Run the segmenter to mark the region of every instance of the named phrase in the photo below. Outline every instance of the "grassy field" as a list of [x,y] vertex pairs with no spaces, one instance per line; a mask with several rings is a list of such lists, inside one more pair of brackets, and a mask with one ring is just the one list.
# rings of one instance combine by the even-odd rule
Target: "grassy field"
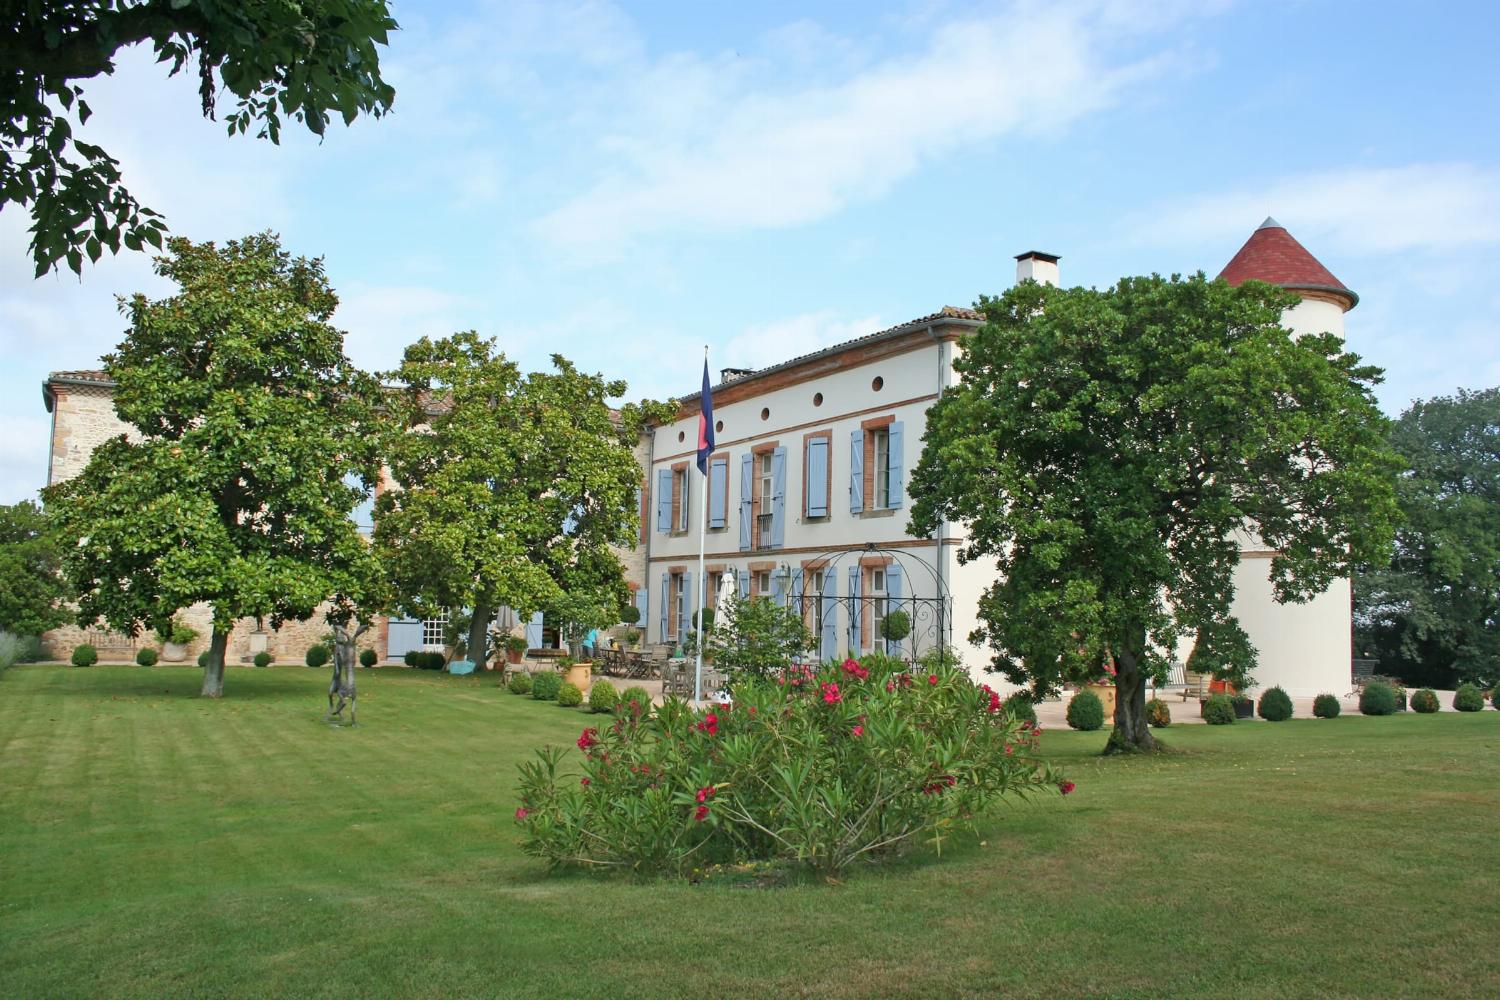
[[1152,759],[1099,760],[1100,734],[1046,733],[1042,748],[1079,783],[1076,794],[1007,809],[938,860],[928,854],[836,884],[765,889],[548,876],[516,848],[514,762],[538,743],[574,739],[586,716],[504,693],[490,681],[396,670],[361,671],[361,727],[334,729],[320,722],[325,672],[293,667],[230,671],[222,703],[199,701],[195,669],[19,667],[0,677],[0,992],[9,997],[132,996],[858,997],[1077,997],[1500,996],[1500,713],[1186,727],[1166,733],[1177,752]]

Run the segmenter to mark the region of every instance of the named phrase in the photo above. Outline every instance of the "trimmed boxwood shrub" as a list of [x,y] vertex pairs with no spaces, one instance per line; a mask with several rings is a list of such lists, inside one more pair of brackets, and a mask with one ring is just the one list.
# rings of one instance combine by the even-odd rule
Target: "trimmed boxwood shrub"
[[1385,683],[1376,681],[1366,684],[1359,697],[1359,709],[1362,714],[1369,716],[1383,716],[1392,714],[1397,710],[1395,690]]
[[551,671],[546,671],[535,674],[532,679],[531,698],[546,701],[556,700],[563,683],[561,675]]
[[1262,694],[1257,709],[1259,716],[1268,721],[1274,722],[1285,721],[1293,717],[1294,711],[1293,704],[1288,694],[1279,686],[1274,686]]
[[199,654],[197,660],[197,664],[201,669],[208,665],[210,658],[210,652],[206,650]]
[[1005,711],[1018,721],[1026,721],[1036,725],[1037,718],[1034,706],[1025,692],[1015,692],[1005,700],[1003,704]]
[[274,658],[269,652],[263,651],[256,654],[253,660],[254,666],[260,668],[266,668],[273,662]]
[[619,694],[613,684],[609,680],[599,679],[592,684],[589,694],[589,706],[592,712],[599,713],[613,712],[619,700]]
[[415,668],[418,664],[418,660],[419,652],[415,650],[409,650],[404,654],[403,661],[406,666]]
[[528,695],[532,689],[532,678],[530,674],[524,671],[516,671],[510,676],[507,687],[510,692],[517,695]]
[[1460,686],[1455,693],[1453,700],[1453,707],[1460,712],[1478,712],[1483,710],[1484,704],[1483,696],[1479,689],[1473,683],[1465,683]]
[[1214,694],[1204,702],[1201,711],[1203,719],[1210,725],[1224,725],[1233,724],[1236,720],[1236,711],[1230,698],[1224,694]]
[[71,655],[71,664],[76,667],[89,667],[95,665],[98,661],[97,649],[91,644],[84,643],[76,647]]
[[632,686],[621,692],[617,708],[617,714],[626,715],[649,715],[652,710],[652,699],[650,693],[644,688],[640,686]]
[[559,687],[556,698],[557,704],[562,707],[571,708],[581,706],[583,699],[583,694],[581,690],[575,683],[565,682]]
[[1334,695],[1325,693],[1319,695],[1314,699],[1313,708],[1313,713],[1315,717],[1323,719],[1330,719],[1338,717],[1341,711],[1341,705],[1339,699]]
[[316,668],[324,666],[328,663],[330,654],[326,646],[319,644],[315,644],[308,649],[305,655],[305,662],[308,667],[312,668]]
[[374,649],[366,648],[361,651],[359,655],[359,662],[363,668],[373,668],[378,661],[378,656]]
[[1415,692],[1411,698],[1411,707],[1416,713],[1429,714],[1438,712],[1440,708],[1439,700],[1432,689],[1423,688]]
[[1146,718],[1149,725],[1154,728],[1167,728],[1171,722],[1170,708],[1166,702],[1158,698],[1152,698],[1145,704]]
[[147,667],[154,666],[158,660],[158,651],[153,647],[144,647],[138,651],[135,658],[135,662],[140,666]]
[[1104,722],[1104,714],[1102,702],[1093,692],[1084,690],[1075,694],[1068,704],[1066,711],[1066,721],[1071,728],[1082,731],[1094,731],[1100,729]]

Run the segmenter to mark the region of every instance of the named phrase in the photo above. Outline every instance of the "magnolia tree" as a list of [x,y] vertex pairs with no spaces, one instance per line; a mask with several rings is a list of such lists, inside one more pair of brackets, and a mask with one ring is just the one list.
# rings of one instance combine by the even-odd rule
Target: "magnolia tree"
[[470,332],[435,341],[424,338],[407,349],[402,365],[392,376],[404,389],[392,402],[407,431],[390,442],[388,464],[394,484],[377,501],[376,540],[382,557],[409,610],[423,615],[446,607],[472,610],[467,656],[479,665],[487,661],[488,626],[502,604],[524,616],[560,604],[570,592],[595,595],[613,613],[627,598],[621,565],[610,546],[632,546],[639,527],[637,493],[642,475],[633,450],[646,420],[665,420],[674,411],[660,403],[630,404],[614,411],[607,401],[626,392],[626,383],[580,372],[564,358],[553,356],[553,371],[525,374],[487,341]]
[[77,598],[77,621],[85,627],[102,620],[131,635],[149,627],[167,627],[176,611],[202,601],[212,606],[212,638],[201,692],[208,698],[222,695],[226,641],[234,620],[249,616],[269,619],[274,628],[287,620],[306,620],[330,597],[357,602],[382,571],[350,515],[378,474],[378,386],[344,356],[343,333],[328,323],[338,302],[319,261],[287,255],[274,235],[262,234],[218,246],[173,239],[155,269],[180,287],[177,294],[155,302],[139,294],[121,304],[132,322],[126,340],[103,361],[116,388],[115,410],[133,431],[99,445],[81,475],[46,491],[66,544],[64,567]]
[[1252,281],[1238,288],[1199,276],[1127,278],[1111,289],[1060,289],[1028,282],[980,303],[986,319],[954,361],[961,381],[929,410],[924,451],[912,478],[912,535],[927,536],[948,520],[966,527],[961,560],[994,559],[999,573],[981,597],[973,642],[989,644],[998,670],[1039,697],[1055,693],[1066,680],[1097,677],[1110,657],[1116,668],[1117,700],[1110,750],[1154,747],[1143,709],[1149,677],[1164,677],[1172,651],[1185,636],[1197,635],[1202,662],[1238,679],[1254,664],[1254,651],[1231,611],[1240,532],[1248,528],[1275,554],[1269,568],[1278,601],[1304,601],[1387,549],[1397,515],[1386,426],[1369,389],[1379,378],[1332,335],[1293,337],[1279,322],[1295,296]]

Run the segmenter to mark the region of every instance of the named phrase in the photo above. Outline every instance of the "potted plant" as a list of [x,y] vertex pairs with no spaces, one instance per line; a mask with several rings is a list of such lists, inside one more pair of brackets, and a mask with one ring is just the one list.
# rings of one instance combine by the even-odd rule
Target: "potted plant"
[[512,664],[520,664],[527,647],[525,636],[511,634],[506,636],[504,640],[504,645],[507,661]]
[[1115,680],[1116,668],[1112,657],[1106,656],[1099,662],[1100,676],[1083,684],[1080,689],[1092,692],[1101,701],[1106,719],[1112,719],[1114,715],[1116,698]]
[[638,650],[641,637],[640,631],[633,629],[629,629],[622,635],[622,640],[628,649]]
[[200,634],[188,625],[179,616],[175,616],[165,625],[157,628],[156,633],[162,644],[161,659],[166,662],[184,662],[187,657],[187,646]]

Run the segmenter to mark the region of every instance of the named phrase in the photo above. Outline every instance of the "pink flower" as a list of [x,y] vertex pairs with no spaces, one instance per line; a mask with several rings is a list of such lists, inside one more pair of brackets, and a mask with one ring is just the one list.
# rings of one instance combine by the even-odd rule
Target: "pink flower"
[[711,735],[716,735],[718,728],[718,717],[716,713],[711,712],[706,715],[704,720],[696,724],[695,728],[700,731],[704,731]]
[[1068,795],[1077,788],[1074,782],[1065,780],[1059,784],[1059,789],[1062,795]]
[[888,681],[885,686],[885,690],[889,693],[894,691],[895,685],[893,681]]
[[988,712],[993,713],[998,712],[1001,706],[1001,699],[997,692],[990,691],[989,700],[987,708]]
[[931,687],[937,685],[939,680],[938,675],[934,674],[930,674],[928,677],[928,682]]
[[830,705],[839,703],[842,699],[837,683],[828,682],[821,685],[822,696],[825,703]]
[[591,782],[590,778],[586,777],[582,777],[580,780],[580,784],[583,786],[590,786]]
[[594,727],[584,728],[581,735],[577,741],[577,746],[586,752],[598,743],[597,736],[597,731]]
[[842,666],[843,671],[847,674],[861,680],[867,679],[869,675],[869,670],[863,667],[855,660],[851,658],[845,660]]
[[524,807],[519,807],[515,813],[515,819],[518,821],[522,821],[526,819],[530,812]]
[[701,822],[707,818],[710,811],[708,805],[698,805],[695,811],[694,818],[696,822]]
[[705,803],[707,799],[716,794],[716,788],[713,786],[706,786],[697,790],[696,797],[696,801],[701,804]]
[[861,725],[857,725],[852,728],[852,735],[855,737],[861,737],[864,732],[864,727]]

